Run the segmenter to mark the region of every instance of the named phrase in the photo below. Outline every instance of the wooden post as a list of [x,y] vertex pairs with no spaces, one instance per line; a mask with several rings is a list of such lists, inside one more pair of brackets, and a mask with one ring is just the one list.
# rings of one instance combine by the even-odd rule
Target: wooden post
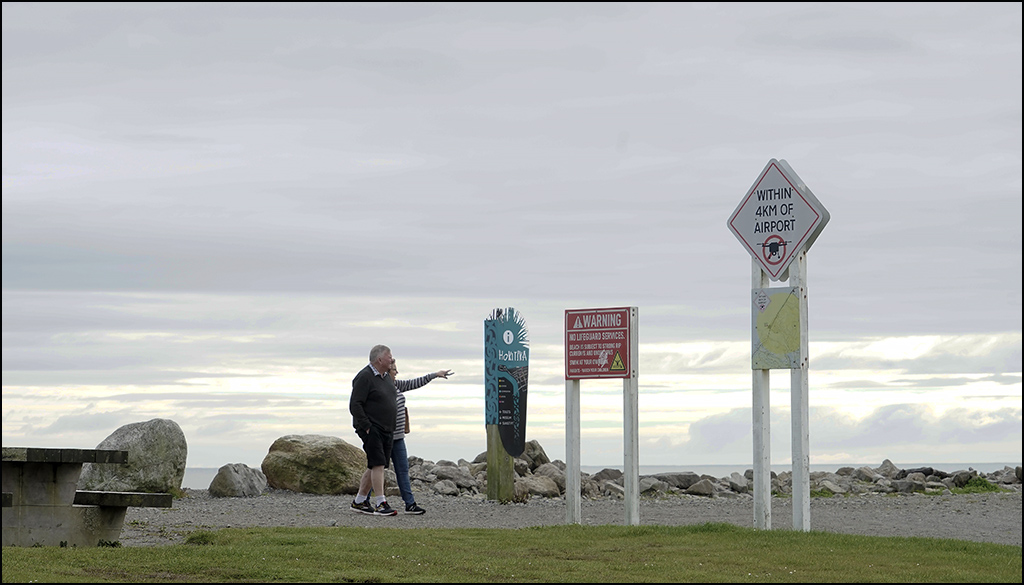
[[506,451],[502,443],[498,425],[489,423],[486,427],[487,441],[487,499],[508,503],[514,500],[514,460]]

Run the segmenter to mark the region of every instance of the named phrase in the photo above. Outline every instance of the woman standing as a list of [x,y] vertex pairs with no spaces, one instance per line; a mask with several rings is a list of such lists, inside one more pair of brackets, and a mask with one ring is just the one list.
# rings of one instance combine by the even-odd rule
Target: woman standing
[[425,510],[416,504],[411,488],[407,447],[405,443],[405,434],[408,430],[408,423],[405,392],[422,387],[434,379],[439,378],[446,379],[455,372],[445,369],[410,380],[397,380],[398,371],[396,362],[392,362],[389,373],[398,391],[397,398],[397,413],[395,429],[393,434],[392,459],[397,482],[402,498],[405,503],[405,514],[420,515],[424,514]]

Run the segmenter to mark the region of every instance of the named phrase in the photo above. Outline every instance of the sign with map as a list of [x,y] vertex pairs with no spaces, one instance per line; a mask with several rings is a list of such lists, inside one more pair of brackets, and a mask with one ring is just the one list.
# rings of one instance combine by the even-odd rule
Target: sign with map
[[752,369],[760,370],[771,369],[799,369],[801,365],[801,335],[798,287],[782,288],[756,288],[752,290]]
[[485,425],[497,425],[502,445],[507,453],[513,457],[518,457],[525,449],[525,434],[527,415],[527,395],[529,360],[529,336],[525,320],[515,308],[495,309],[484,323],[485,371]]

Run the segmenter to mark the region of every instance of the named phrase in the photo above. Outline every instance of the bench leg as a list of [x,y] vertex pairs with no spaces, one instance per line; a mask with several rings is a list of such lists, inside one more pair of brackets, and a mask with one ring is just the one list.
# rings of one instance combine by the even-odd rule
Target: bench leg
[[115,542],[119,540],[127,507],[76,506],[14,506],[2,510],[3,519],[2,546],[37,546],[95,547],[102,542]]

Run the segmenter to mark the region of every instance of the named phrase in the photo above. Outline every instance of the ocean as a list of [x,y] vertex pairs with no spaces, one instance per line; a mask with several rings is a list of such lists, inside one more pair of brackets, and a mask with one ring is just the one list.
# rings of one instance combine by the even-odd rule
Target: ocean
[[[714,477],[728,477],[733,471],[742,473],[747,469],[753,468],[751,464],[723,464],[721,465],[640,465],[640,475],[652,475],[660,473],[690,471],[702,475],[710,475]],[[995,462],[970,464],[966,463],[896,463],[897,467],[904,469],[930,467],[948,472],[972,468],[981,473],[988,473],[1002,469],[1007,466],[1013,468],[1021,463]],[[186,467],[182,487],[190,489],[208,489],[219,468]],[[824,471],[833,472],[842,467],[878,467],[879,463],[868,463],[810,464],[810,471]],[[580,470],[591,475],[607,468],[623,470],[622,464],[603,466],[583,465]],[[772,470],[776,472],[791,471],[792,467],[788,464],[772,464]]]

